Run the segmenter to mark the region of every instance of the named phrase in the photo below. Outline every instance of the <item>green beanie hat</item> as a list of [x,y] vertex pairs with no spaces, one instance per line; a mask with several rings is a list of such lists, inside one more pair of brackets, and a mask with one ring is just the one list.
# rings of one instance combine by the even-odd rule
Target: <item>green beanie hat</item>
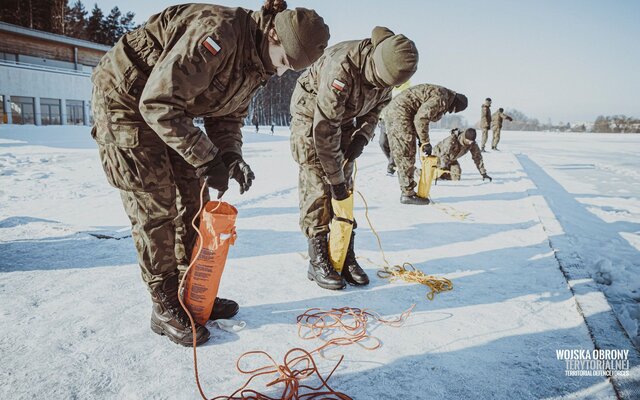
[[297,71],[308,67],[320,57],[327,46],[330,35],[328,26],[324,22],[323,18],[318,15],[314,10],[303,8],[296,8],[292,10],[287,9],[280,12],[275,16],[275,30],[283,46],[289,62],[293,69]]
[[418,62],[418,52],[414,42],[401,34],[395,35],[389,29],[381,27],[375,27],[372,33],[372,42],[375,47],[373,53],[373,58],[376,70],[376,75],[386,84],[390,86],[395,86],[403,83],[409,80],[416,71]]
[[473,128],[469,128],[465,130],[464,135],[465,138],[470,141],[475,141],[476,139],[477,134],[475,129]]
[[466,96],[462,94],[458,93],[456,93],[449,107],[448,111],[451,113],[457,113],[462,111],[466,109],[468,105],[468,100]]

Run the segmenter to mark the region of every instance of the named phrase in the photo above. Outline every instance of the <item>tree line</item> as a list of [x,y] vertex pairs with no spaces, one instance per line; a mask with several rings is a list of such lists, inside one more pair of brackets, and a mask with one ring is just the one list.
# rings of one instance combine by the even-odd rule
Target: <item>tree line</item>
[[70,5],[68,0],[1,0],[0,5],[0,21],[25,27],[90,41],[107,45],[114,45],[122,35],[138,27],[134,23],[135,14],[131,12],[122,12],[116,5],[106,16],[96,3],[89,14],[81,0],[77,0]]
[[503,126],[503,130],[522,131],[546,131],[569,132],[619,133],[640,133],[640,119],[623,115],[605,116],[598,116],[592,124],[587,123],[575,124],[559,122],[558,124],[546,123],[542,123],[536,119],[527,117],[523,112],[513,109],[506,109],[505,113],[513,118],[513,121],[504,121]]
[[302,72],[288,71],[280,77],[276,76],[272,77],[265,86],[261,87],[256,93],[249,104],[249,112],[246,121],[246,125],[266,125],[289,126],[291,118],[290,111],[290,101],[298,78]]

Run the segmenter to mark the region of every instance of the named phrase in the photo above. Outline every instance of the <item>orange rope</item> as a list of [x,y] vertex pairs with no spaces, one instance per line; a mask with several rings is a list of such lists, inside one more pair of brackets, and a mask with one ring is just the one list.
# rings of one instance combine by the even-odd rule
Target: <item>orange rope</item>
[[[387,320],[381,317],[379,313],[358,308],[345,307],[328,310],[321,310],[317,308],[313,308],[306,311],[297,317],[298,331],[299,337],[305,340],[314,339],[324,340],[325,344],[312,352],[320,352],[331,345],[339,346],[344,345],[357,344],[368,350],[375,350],[381,346],[381,341],[377,338],[368,334],[368,320],[371,318],[382,324],[395,327],[401,326],[412,311],[416,304],[414,304],[397,318],[392,320]],[[326,339],[327,331],[336,329],[341,331],[344,335],[336,338]],[[360,343],[371,339],[375,344],[370,346]]]
[[[414,308],[415,304],[396,318],[388,320],[383,318],[376,312],[363,309],[347,307],[324,310],[313,308],[306,311],[297,317],[298,331],[299,337],[305,340],[320,339],[326,343],[311,351],[300,348],[291,349],[285,354],[282,364],[278,364],[273,357],[263,351],[250,351],[241,355],[236,364],[237,370],[242,373],[251,375],[243,385],[232,394],[228,396],[218,396],[211,400],[242,400],[246,399],[269,400],[284,399],[288,400],[307,399],[329,399],[352,400],[351,397],[330,387],[328,381],[344,359],[342,355],[327,376],[323,377],[320,373],[313,355],[315,353],[322,355],[322,351],[330,346],[343,346],[357,344],[368,350],[375,350],[381,346],[381,341],[377,338],[369,335],[367,330],[369,318],[382,324],[395,327],[401,326]],[[278,397],[271,397],[262,393],[247,388],[255,378],[276,374],[278,376],[265,385],[269,387],[278,384],[284,384],[283,393]],[[260,356],[267,359],[267,365],[252,369],[243,369],[240,365],[244,359],[252,356]],[[300,381],[315,375],[322,382],[317,386],[302,385]],[[342,331],[343,336],[326,339],[335,330]],[[370,339],[375,341],[374,346],[365,346],[361,342]],[[312,392],[302,393],[303,389]],[[300,363],[302,367],[297,368]]]
[[[204,182],[200,191],[200,206],[191,223],[193,228],[195,229],[199,239],[198,242],[198,249],[194,258],[193,257],[180,282],[178,290],[178,298],[180,303],[190,320],[193,339],[192,345],[193,349],[194,371],[196,383],[201,396],[203,399],[208,400],[200,383],[198,366],[196,345],[197,345],[196,329],[195,322],[183,299],[183,287],[189,272],[198,259],[203,247],[203,238],[198,226],[196,226],[196,221],[200,215],[204,206],[204,200],[203,199],[204,191],[207,187],[206,181]],[[214,211],[223,203],[219,202],[217,206],[211,211]]]

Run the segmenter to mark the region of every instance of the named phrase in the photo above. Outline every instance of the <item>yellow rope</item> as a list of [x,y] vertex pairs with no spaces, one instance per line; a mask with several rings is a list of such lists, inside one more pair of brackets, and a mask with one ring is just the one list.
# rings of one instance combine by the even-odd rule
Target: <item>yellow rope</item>
[[468,212],[461,211],[452,206],[440,203],[436,203],[433,199],[430,199],[433,206],[448,215],[461,221],[466,220],[470,213]]
[[[402,280],[409,283],[414,282],[427,286],[431,289],[426,295],[427,299],[432,300],[436,294],[453,289],[453,284],[449,279],[426,274],[422,271],[416,268],[410,262],[405,262],[401,265],[391,265],[385,255],[382,245],[380,236],[374,228],[370,219],[368,205],[365,198],[360,191],[356,191],[362,200],[365,207],[365,217],[370,228],[377,240],[378,246],[384,262],[384,265],[365,259],[369,262],[381,268],[377,273],[377,276],[383,279],[387,279],[391,282]],[[354,183],[357,172],[357,166],[354,161],[354,172],[353,177]]]
[[[457,219],[461,221],[466,220],[470,214],[469,212],[461,211],[450,205],[439,203],[435,202],[432,197],[429,197],[430,203],[435,208],[452,217]],[[444,173],[449,173],[449,170],[438,168],[437,167],[435,176],[438,177]],[[416,174],[419,175],[417,170],[414,175],[414,180]]]

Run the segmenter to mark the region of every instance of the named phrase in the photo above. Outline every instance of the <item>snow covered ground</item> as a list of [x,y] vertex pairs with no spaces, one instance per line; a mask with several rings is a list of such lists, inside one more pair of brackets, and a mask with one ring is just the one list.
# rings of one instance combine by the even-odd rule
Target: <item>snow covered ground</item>
[[[287,129],[277,127],[275,136],[252,133],[249,127],[245,136],[245,157],[258,176],[250,192],[240,197],[235,185],[224,198],[239,208],[238,241],[230,252],[219,295],[237,300],[242,309],[236,318],[247,322],[246,329],[232,334],[211,326],[212,339],[199,349],[201,379],[208,396],[230,394],[245,381],[235,368],[236,358],[245,351],[263,349],[279,360],[292,347],[316,348],[319,344],[297,338],[296,316],[310,307],[365,307],[393,317],[415,303],[416,309],[403,327],[377,326],[372,332],[384,342],[382,348],[371,352],[355,346],[329,351],[329,355],[345,354],[345,360],[331,380],[331,386],[358,399],[466,398],[471,399],[616,398],[612,384],[604,377],[567,377],[565,361],[556,359],[556,349],[594,349],[593,339],[558,263],[581,266],[609,300],[626,331],[639,345],[640,256],[640,136],[504,132],[500,151],[485,154],[485,163],[494,183],[482,182],[469,156],[462,160],[463,178],[460,183],[441,182],[431,190],[436,202],[471,214],[462,222],[437,208],[400,205],[397,178],[385,176],[386,162],[376,143],[371,144],[360,159],[356,185],[366,198],[374,226],[381,236],[388,260],[398,264],[408,260],[423,271],[451,278],[455,289],[426,301],[424,286],[388,282],[375,277],[376,265],[362,261],[373,282],[367,287],[334,292],[321,289],[306,279],[306,242],[298,227],[297,168],[290,156]],[[87,127],[0,127],[0,399],[18,399],[45,396],[56,399],[191,399],[199,397],[193,378],[191,350],[177,346],[149,331],[150,300],[141,280],[127,221],[117,191],[107,185]],[[374,236],[365,221],[363,203],[356,197],[357,253],[378,263],[382,262]],[[580,308],[588,319],[608,312],[608,304],[592,302],[590,308]],[[319,359],[321,370],[328,373],[334,361]],[[631,364],[632,379],[638,379],[640,365]],[[623,332],[615,322],[608,332]],[[437,141],[447,132],[433,132]],[[275,395],[274,389],[254,388]]]

